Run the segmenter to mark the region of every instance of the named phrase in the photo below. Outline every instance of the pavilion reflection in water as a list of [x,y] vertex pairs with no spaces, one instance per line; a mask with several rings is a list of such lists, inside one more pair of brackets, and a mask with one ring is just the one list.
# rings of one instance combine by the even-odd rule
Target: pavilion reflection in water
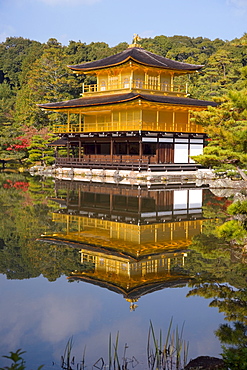
[[43,235],[42,240],[61,245],[65,244],[79,249],[80,255],[81,269],[72,272],[68,279],[72,281],[80,280],[101,286],[122,294],[127,301],[131,302],[131,310],[136,307],[135,303],[143,295],[167,287],[173,287],[185,285],[190,278],[184,271],[185,258],[193,236],[201,232],[203,219],[202,206],[208,190],[194,187],[172,189],[166,188],[159,189],[135,187],[122,187],[117,185],[75,182],[56,181],[56,197],[52,199],[60,205],[59,210],[53,213],[53,219],[58,225],[59,232]]

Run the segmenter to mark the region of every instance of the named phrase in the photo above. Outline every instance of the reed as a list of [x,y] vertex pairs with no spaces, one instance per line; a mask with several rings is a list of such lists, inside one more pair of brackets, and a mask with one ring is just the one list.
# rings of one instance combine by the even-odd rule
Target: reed
[[166,335],[166,339],[163,345],[162,332],[160,329],[158,337],[155,333],[153,325],[151,320],[148,334],[147,351],[148,366],[150,370],[175,370],[173,369],[179,370],[183,368],[187,362],[188,348],[188,344],[182,338],[183,335],[184,323],[180,332],[177,326],[173,332],[172,329],[172,320],[171,318],[169,325]]
[[[183,369],[187,362],[189,344],[183,339],[184,323],[180,331],[177,325],[173,331],[172,329],[173,319],[171,318],[165,338],[161,329],[157,335],[156,335],[152,321],[150,321],[147,344],[147,358],[149,370],[179,370]],[[102,370],[128,370],[131,365],[132,369],[140,363],[138,361],[133,355],[131,359],[127,357],[127,351],[128,347],[127,343],[125,344],[122,358],[121,360],[118,353],[119,349],[119,332],[117,332],[115,340],[112,339],[112,334],[109,335],[108,348],[108,364],[101,356],[93,365],[93,369]],[[71,355],[73,343],[72,337],[67,342],[64,353],[62,357],[62,364],[61,368],[64,370],[75,370],[74,363],[75,365],[74,357]],[[83,352],[82,361],[77,366],[77,370],[85,370],[86,367],[85,362],[85,358],[86,346]],[[165,339],[163,342],[163,336]]]
[[[113,370],[121,370],[120,365],[118,354],[118,350],[119,338],[119,332],[117,332],[117,334],[115,344],[113,344],[114,350],[114,355]],[[110,367],[109,370],[112,370]]]
[[85,346],[83,351],[81,363],[79,366],[77,364],[77,370],[85,370],[86,366],[85,361],[86,350],[86,346]]
[[[173,319],[171,319],[169,324],[164,343],[162,330],[156,335],[152,321],[150,321],[147,344],[147,360],[149,370],[182,370],[185,366],[187,362],[189,344],[183,340],[184,323],[180,331],[177,326],[172,332],[172,327]],[[117,332],[114,342],[110,332],[108,346],[108,362],[107,364],[101,356],[93,365],[91,368],[101,370],[127,370],[135,368],[140,362],[133,356],[128,359],[127,354],[128,346],[126,342],[125,344],[122,358],[119,357],[119,332]],[[89,367],[86,364],[86,348],[85,346],[82,355],[82,360],[78,363],[76,363],[75,358],[72,354],[73,344],[73,336],[67,342],[64,350],[64,354],[61,357],[61,370],[85,370]],[[3,356],[13,361],[12,367],[0,368],[0,370],[11,369],[22,370],[26,369],[21,350],[17,350],[16,352],[11,352],[9,356]],[[37,370],[42,370],[40,366]]]
[[65,355],[61,356],[61,368],[64,370],[72,370],[74,369],[70,366],[73,365],[74,365],[74,361],[75,361],[74,357],[71,357],[73,344],[73,337],[70,337],[65,347],[64,354]]

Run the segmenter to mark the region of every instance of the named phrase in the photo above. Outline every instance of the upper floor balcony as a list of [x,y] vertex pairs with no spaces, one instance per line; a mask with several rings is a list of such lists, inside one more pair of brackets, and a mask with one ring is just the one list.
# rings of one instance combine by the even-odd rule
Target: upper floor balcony
[[100,122],[98,119],[97,123],[88,123],[74,124],[70,123],[63,125],[53,125],[53,131],[55,134],[72,133],[70,134],[77,133],[103,132],[128,131],[151,131],[158,132],[162,131],[171,132],[197,133],[203,133],[204,131],[203,127],[192,122],[185,123],[179,122],[174,123],[142,121],[137,120],[133,119],[133,120],[122,122],[104,121]]
[[179,84],[164,82],[159,82],[155,79],[147,82],[141,79],[124,79],[122,82],[117,80],[110,82],[102,81],[99,83],[87,85],[83,84],[82,89],[82,96],[88,96],[96,94],[98,95],[120,93],[125,93],[130,91],[143,93],[163,95],[170,95],[181,96],[183,97],[188,95],[188,84]]

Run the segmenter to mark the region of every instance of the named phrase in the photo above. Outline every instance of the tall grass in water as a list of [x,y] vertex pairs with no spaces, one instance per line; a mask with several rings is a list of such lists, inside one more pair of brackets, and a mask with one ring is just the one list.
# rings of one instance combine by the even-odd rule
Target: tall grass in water
[[[74,356],[72,357],[73,337],[71,337],[68,341],[65,348],[63,357],[62,355],[61,358],[61,369],[66,370],[74,370],[75,361],[75,357]],[[85,370],[86,367],[85,362],[85,356],[86,348],[85,346],[83,351],[82,358],[82,359],[79,364],[78,362],[76,365],[76,369],[79,370]]]
[[[119,337],[119,331],[116,336],[115,340],[113,343],[111,333],[109,337],[108,350],[108,365],[105,361],[102,356],[93,364],[92,368],[100,370],[128,370],[129,363],[131,363],[133,368],[139,363],[134,356],[131,359],[127,358],[126,354],[128,346],[125,343],[124,352],[121,360],[118,353]],[[63,356],[61,356],[61,369],[66,370],[86,370],[85,358],[86,346],[84,349],[82,359],[79,363],[75,364],[75,356],[72,357],[73,338],[70,338],[67,343],[64,352]]]
[[[160,329],[158,336],[156,334],[151,320],[148,332],[147,349],[147,358],[149,370],[182,370],[185,366],[187,362],[188,348],[188,343],[182,339],[184,326],[184,324],[179,332],[178,326],[175,330],[172,330],[172,320],[171,318],[164,342],[163,339],[163,334]],[[119,333],[118,331],[115,340],[112,339],[112,334],[109,335],[108,348],[108,359],[107,363],[102,356],[93,364],[92,368],[95,370],[127,370],[135,368],[139,363],[137,359],[133,356],[130,358],[127,357],[128,344],[125,344],[122,356],[119,356]],[[65,349],[64,354],[61,358],[61,368],[64,370],[86,370],[85,357],[85,347],[80,363],[75,364],[75,360],[72,356],[72,351],[73,341],[71,337],[67,343]]]
[[175,331],[172,331],[172,320],[171,318],[166,336],[163,344],[163,337],[162,332],[160,329],[158,336],[155,333],[153,325],[151,320],[148,334],[147,351],[148,366],[150,370],[178,370],[183,369],[187,362],[188,350],[189,346],[187,341],[186,343],[182,338],[183,335],[184,323],[180,332],[177,326]]
[[134,356],[132,358],[128,358],[127,355],[128,344],[125,344],[123,354],[124,355],[120,358],[118,353],[119,339],[119,333],[118,331],[114,342],[113,343],[112,338],[111,333],[110,333],[108,345],[108,364],[104,362],[104,358],[101,358],[94,363],[93,368],[100,370],[128,370],[130,363],[132,369],[137,366],[139,362],[138,362]]

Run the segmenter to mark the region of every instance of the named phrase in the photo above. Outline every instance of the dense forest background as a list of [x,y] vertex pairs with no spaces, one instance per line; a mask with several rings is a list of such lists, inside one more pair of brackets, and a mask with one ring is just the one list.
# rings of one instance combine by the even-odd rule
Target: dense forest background
[[[53,150],[46,144],[54,139],[51,128],[54,123],[60,123],[67,118],[56,113],[45,112],[36,107],[38,103],[43,103],[78,98],[81,92],[82,82],[90,83],[90,77],[76,76],[68,69],[66,65],[77,64],[103,58],[125,50],[129,46],[125,41],[113,47],[103,42],[99,42],[87,44],[80,41],[70,41],[68,46],[64,46],[55,39],[51,38],[46,43],[42,43],[20,37],[8,37],[5,42],[0,43],[0,160],[17,160],[24,165],[31,165],[38,161],[44,164],[51,164],[53,160]],[[205,66],[201,72],[184,77],[189,86],[190,97],[221,102],[226,100],[225,96],[235,91],[235,97],[231,98],[235,105],[244,100],[245,105],[241,104],[241,117],[237,117],[235,121],[246,121],[243,114],[247,106],[246,90],[247,84],[247,33],[240,37],[228,42],[220,39],[211,40],[203,37],[192,38],[185,36],[157,36],[153,38],[144,38],[140,42],[145,49],[168,58],[183,62],[197,64]],[[206,165],[211,164],[207,157]],[[207,122],[212,118],[207,116]],[[225,142],[225,136],[221,142]]]

